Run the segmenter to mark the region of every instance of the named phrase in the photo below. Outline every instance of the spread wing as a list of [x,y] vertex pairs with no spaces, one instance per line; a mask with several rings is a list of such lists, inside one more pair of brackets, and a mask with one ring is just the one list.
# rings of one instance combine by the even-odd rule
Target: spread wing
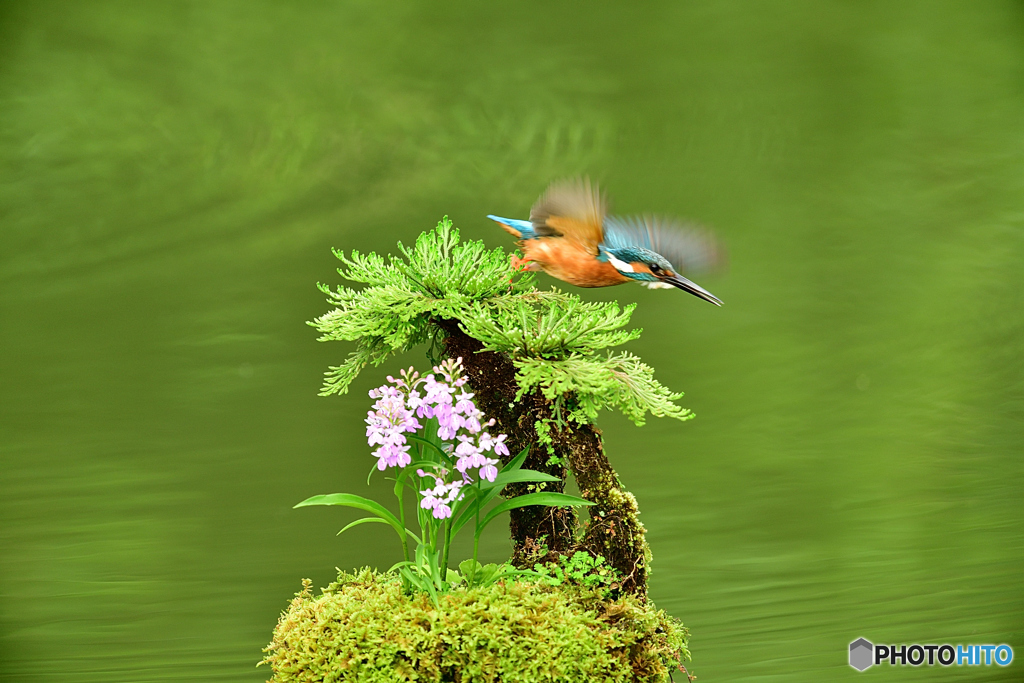
[[652,216],[632,217],[608,216],[604,224],[604,244],[612,249],[633,246],[647,249],[663,256],[681,273],[691,274],[718,270],[724,267],[725,261],[724,248],[709,230],[698,225],[680,223],[668,218]]
[[598,245],[602,242],[603,232],[602,227],[607,209],[607,201],[596,184],[592,184],[588,179],[573,179],[553,182],[531,209],[530,220],[538,236],[561,236],[578,242],[594,255],[598,255]]

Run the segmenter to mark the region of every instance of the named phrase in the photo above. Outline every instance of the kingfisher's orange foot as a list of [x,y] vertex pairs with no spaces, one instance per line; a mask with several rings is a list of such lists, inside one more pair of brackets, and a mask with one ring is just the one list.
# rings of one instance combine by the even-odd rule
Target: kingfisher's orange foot
[[529,266],[532,262],[528,259],[521,258],[513,254],[510,259],[510,263],[514,274],[510,277],[509,284],[509,291],[511,292],[513,288],[515,274],[529,269]]

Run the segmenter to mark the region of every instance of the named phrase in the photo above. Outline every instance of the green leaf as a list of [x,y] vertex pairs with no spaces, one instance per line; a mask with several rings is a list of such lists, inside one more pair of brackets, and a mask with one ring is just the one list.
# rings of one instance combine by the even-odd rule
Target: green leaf
[[437,591],[433,582],[427,577],[425,577],[423,583],[424,587],[428,593],[434,606],[439,609],[440,607]]
[[[463,495],[450,506],[452,510],[452,520],[458,518],[462,512],[468,505],[472,505],[476,500],[475,496],[467,494],[477,494],[476,487],[467,486],[462,488]],[[452,537],[457,531],[453,526],[452,531]]]
[[388,524],[387,521],[378,517],[365,517],[367,518],[362,518],[351,523],[342,528],[336,535],[340,536],[344,532],[356,526],[366,523],[379,523]]
[[513,468],[509,470],[504,469],[500,472],[493,483],[482,481],[479,491],[476,487],[467,487],[467,492],[473,492],[477,497],[471,499],[468,495],[460,500],[453,508],[452,536],[456,535],[469,520],[475,517],[477,509],[481,509],[494,499],[507,484],[535,482],[561,481],[558,477],[531,470],[518,470],[528,450],[524,449],[509,465]]
[[[453,538],[455,537],[462,527],[476,516],[476,512],[481,506],[487,502],[478,498],[472,499],[467,497],[463,500],[469,500],[468,505],[460,512],[453,511],[453,519],[451,529],[451,534]],[[500,489],[493,489],[495,496]]]
[[471,558],[465,560],[459,564],[459,571],[462,576],[469,579],[475,575],[477,562]]
[[474,496],[471,500],[468,496],[459,502],[469,501],[463,512],[456,514],[453,508],[452,537],[467,523],[476,516],[477,510],[481,510],[503,490],[497,487],[485,488],[474,487],[467,487],[467,492],[473,492]]
[[551,506],[590,506],[596,504],[578,497],[556,492],[539,492],[519,496],[505,501],[490,510],[481,520],[479,527],[476,532],[477,537],[488,524],[501,513],[515,509],[534,505]]
[[458,571],[448,568],[446,572],[445,581],[449,586],[458,586],[465,582],[465,577]]
[[403,486],[408,486],[413,489],[417,490],[415,486],[407,483],[406,480],[414,474],[417,474],[416,470],[428,468],[432,469],[436,468],[440,465],[435,461],[419,460],[411,463],[404,468],[400,470],[395,480],[395,495],[398,496],[400,491]]
[[529,452],[529,447],[526,447],[502,468],[500,472],[511,472],[519,469],[525,460]]
[[498,565],[494,563],[489,563],[479,568],[477,580],[473,583],[479,583],[482,585],[487,585],[495,576],[498,573],[499,569]]
[[551,482],[560,482],[560,478],[546,473],[525,469],[520,469],[509,472],[504,472],[499,473],[494,482],[481,481],[481,485],[483,489],[487,489],[495,487],[504,488],[507,484],[518,483]]
[[501,578],[519,576],[528,576],[534,578],[543,578],[545,576],[533,570],[529,570],[509,568],[509,569],[501,572],[493,578],[496,580]]
[[[475,486],[465,489],[474,494],[473,498],[467,496],[460,500],[458,506],[453,508],[452,536],[454,537],[470,520],[475,518],[477,510],[481,510],[503,490],[503,486],[490,486],[484,485],[479,488]],[[513,477],[522,470],[515,470],[508,473],[499,473],[499,478],[504,474]],[[552,481],[559,481],[556,477]]]
[[407,566],[403,566],[399,568],[399,572],[409,583],[424,592],[428,593],[435,607],[440,608],[435,587],[429,579],[425,577],[413,567]]
[[401,523],[396,516],[377,502],[358,495],[337,493],[313,496],[297,504],[294,508],[310,506],[339,506],[350,507],[370,512],[381,518],[391,526],[401,538],[407,533]]
[[[501,469],[494,484],[483,482],[480,490],[467,487],[467,492],[471,491],[480,496],[471,500],[467,495],[460,501],[457,507],[453,507],[452,537],[459,532],[465,524],[476,515],[476,510],[480,509],[500,493],[505,484],[518,482],[514,478],[519,471],[532,472],[531,470],[519,470],[529,453],[529,447],[526,447]],[[497,485],[503,477],[507,477],[501,487]],[[556,477],[547,481],[559,481]],[[541,473],[536,473],[541,476],[551,476]],[[536,481],[544,481],[542,478]]]
[[442,449],[439,445],[427,439],[410,434],[406,434],[406,438],[410,441],[416,443],[429,447],[442,458],[442,461],[450,465],[452,461],[451,457],[446,453]]
[[486,586],[506,577],[525,576],[536,578],[546,578],[546,575],[532,570],[523,570],[517,569],[506,562],[499,565],[493,563],[482,565],[472,559],[468,559],[459,564],[461,577],[473,585],[480,586]]

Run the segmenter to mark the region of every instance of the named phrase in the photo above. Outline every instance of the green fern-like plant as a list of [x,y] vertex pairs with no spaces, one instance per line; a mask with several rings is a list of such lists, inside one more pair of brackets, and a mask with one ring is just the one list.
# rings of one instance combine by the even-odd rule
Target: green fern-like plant
[[535,389],[555,405],[556,415],[567,411],[578,422],[593,421],[601,409],[616,408],[636,424],[643,425],[647,413],[684,420],[693,415],[675,403],[683,394],[672,392],[653,378],[653,370],[629,352],[612,353],[607,350],[637,338],[643,330],[626,328],[635,306],[620,307],[617,303],[590,303],[556,289],[541,292],[534,287],[534,274],[514,271],[502,249],[489,250],[479,241],[460,241],[459,232],[446,217],[432,230],[422,234],[411,249],[399,244],[399,254],[384,257],[374,254],[334,252],[344,265],[338,272],[348,281],[363,284],[364,288],[318,286],[336,308],[310,323],[321,332],[320,341],[349,340],[358,344],[343,364],[329,369],[320,395],[344,393],[364,366],[381,364],[389,357],[437,339],[440,321],[455,321],[466,334],[478,340],[486,350],[507,354],[515,366],[520,399]]

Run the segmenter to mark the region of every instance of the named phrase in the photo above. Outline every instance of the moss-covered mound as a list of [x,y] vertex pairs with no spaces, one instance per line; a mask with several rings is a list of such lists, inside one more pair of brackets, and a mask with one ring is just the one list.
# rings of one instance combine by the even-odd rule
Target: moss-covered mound
[[325,681],[391,682],[395,681],[535,683],[576,681],[601,682],[667,681],[686,651],[687,631],[679,622],[647,602],[628,596],[612,601],[603,600],[599,591],[577,587],[554,587],[529,581],[509,581],[486,587],[452,591],[441,596],[438,610],[425,594],[406,595],[397,576],[364,570],[354,575],[344,573],[319,596],[313,596],[309,580],[281,617],[264,660],[273,669],[273,683]]

